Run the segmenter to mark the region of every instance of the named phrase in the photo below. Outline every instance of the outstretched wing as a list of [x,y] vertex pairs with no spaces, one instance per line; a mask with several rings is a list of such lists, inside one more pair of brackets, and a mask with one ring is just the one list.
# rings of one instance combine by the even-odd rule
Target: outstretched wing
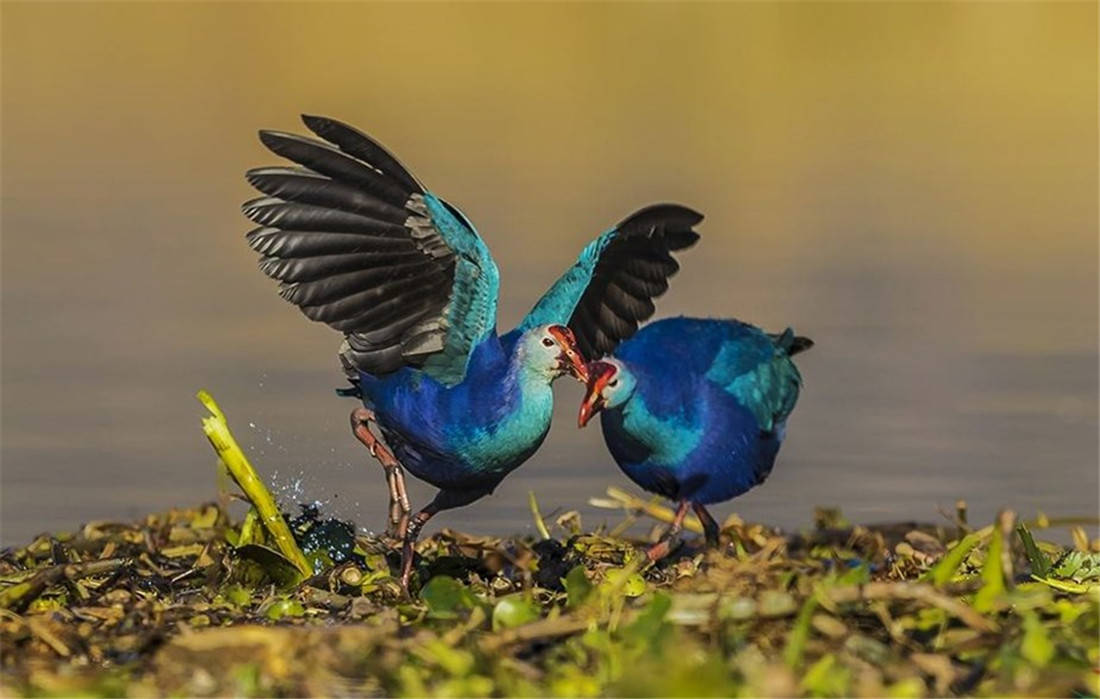
[[680,269],[670,253],[691,247],[700,237],[693,229],[704,216],[686,207],[673,204],[658,204],[639,210],[586,246],[578,259],[541,298],[519,326],[521,330],[548,323],[566,323],[573,331],[586,358],[595,359],[613,351],[620,341],[631,336],[642,322],[654,314],[653,299],[668,289],[668,279]]
[[244,215],[261,226],[246,235],[250,246],[261,254],[260,270],[280,282],[280,295],[300,308],[308,318],[325,323],[347,335],[342,357],[365,373],[382,374],[407,366],[418,367],[448,386],[462,381],[472,348],[494,330],[499,279],[495,263],[472,225],[457,209],[430,193],[383,147],[354,128],[328,118],[303,115],[304,124],[325,142],[288,133],[260,131],[260,139],[270,150],[300,166],[256,168],[246,174],[248,181],[266,196],[243,204]]

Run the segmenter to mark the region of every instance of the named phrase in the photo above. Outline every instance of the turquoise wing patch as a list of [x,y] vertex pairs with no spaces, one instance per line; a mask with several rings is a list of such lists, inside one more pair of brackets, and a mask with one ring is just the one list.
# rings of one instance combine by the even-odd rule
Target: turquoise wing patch
[[575,309],[588,287],[594,273],[601,254],[613,240],[616,234],[616,228],[605,232],[585,246],[576,263],[567,270],[539,300],[519,325],[517,329],[524,331],[540,325],[549,324],[567,324]]
[[801,385],[801,377],[795,365],[781,348],[777,347],[770,338],[758,330],[759,336],[724,343],[706,375],[707,379],[717,384],[734,396],[737,401],[754,414],[762,431],[770,432],[792,412],[798,397]]
[[463,380],[473,348],[495,330],[499,280],[498,269],[483,241],[466,217],[454,207],[428,192],[423,197],[423,204],[435,230],[455,255],[454,279],[450,299],[443,313],[444,336],[442,349],[428,357],[422,368],[424,372],[444,385],[453,386]]
[[572,329],[583,355],[591,360],[611,353],[621,341],[633,335],[639,324],[651,317],[655,308],[652,300],[668,289],[668,280],[680,267],[671,254],[692,246],[700,237],[692,228],[702,220],[702,215],[685,207],[673,204],[658,204],[641,209],[595,239],[583,249],[578,259],[540,299],[518,327],[522,331],[544,324],[566,324]]

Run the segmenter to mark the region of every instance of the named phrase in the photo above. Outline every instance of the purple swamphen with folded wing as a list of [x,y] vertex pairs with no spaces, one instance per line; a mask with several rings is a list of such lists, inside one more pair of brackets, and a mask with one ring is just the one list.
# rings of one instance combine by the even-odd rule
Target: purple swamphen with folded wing
[[600,411],[601,425],[608,449],[624,473],[640,487],[679,502],[674,521],[662,539],[648,551],[652,561],[667,555],[689,507],[694,509],[712,546],[718,542],[719,528],[704,505],[730,500],[762,482],[770,473],[785,432],[786,422],[798,399],[801,375],[790,357],[813,346],[809,339],[797,336],[789,329],[775,336],[740,321],[676,317],[651,323],[620,345],[611,357],[589,363],[587,391],[577,419],[581,428]]
[[[670,253],[691,246],[699,237],[692,229],[703,217],[681,205],[661,204],[640,210],[594,240],[513,331],[497,335],[498,270],[482,239],[460,210],[431,193],[379,144],[354,128],[327,118],[303,116],[304,124],[323,141],[275,131],[260,131],[261,143],[298,167],[267,167],[248,171],[247,180],[266,197],[245,203],[243,213],[260,226],[246,236],[251,247],[261,255],[261,271],[280,282],[280,293],[313,320],[324,322],[346,335],[339,354],[353,388],[342,392],[360,397],[365,406],[352,412],[352,430],[384,467],[390,491],[390,532],[402,539],[402,581],[408,587],[415,541],[424,523],[439,511],[465,505],[491,493],[500,481],[535,452],[548,432],[552,409],[551,381],[567,372],[585,381],[584,355],[609,353],[655,311],[651,299],[667,290],[668,278],[679,268]],[[434,500],[411,517],[401,468],[440,489]],[[372,423],[380,430],[384,443],[371,432]]]

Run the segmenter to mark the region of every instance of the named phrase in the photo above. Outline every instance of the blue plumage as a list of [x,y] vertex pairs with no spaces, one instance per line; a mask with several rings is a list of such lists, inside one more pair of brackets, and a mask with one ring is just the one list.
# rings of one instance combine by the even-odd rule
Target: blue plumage
[[[340,392],[361,397],[364,407],[352,413],[352,430],[382,464],[390,491],[392,528],[404,540],[402,580],[407,583],[412,561],[412,545],[423,522],[439,511],[466,504],[485,495],[537,450],[548,432],[554,402],[550,383],[565,373],[586,377],[581,352],[594,357],[613,349],[654,312],[652,299],[662,293],[679,267],[670,253],[691,246],[699,237],[692,229],[703,217],[684,207],[668,204],[643,208],[596,238],[514,331],[499,337],[495,328],[500,275],[486,245],[463,212],[429,191],[380,145],[350,126],[322,117],[304,116],[304,123],[325,142],[281,132],[263,131],[260,139],[269,149],[301,166],[251,169],[246,178],[266,196],[244,204],[244,214],[261,226],[248,234],[249,244],[262,255],[260,269],[280,282],[280,294],[310,317],[344,333],[340,356],[354,389]],[[410,519],[402,468],[441,489],[433,501]],[[376,423],[386,443],[372,434],[371,425]]]
[[463,382],[448,387],[427,373],[409,367],[379,378],[362,372],[360,387],[365,405],[376,412],[379,426],[401,464],[415,476],[445,490],[462,490],[481,495],[491,491],[502,478],[533,454],[548,432],[553,403],[549,380],[521,360],[517,348],[520,332],[499,338],[493,333],[474,348]]
[[[702,506],[734,498],[763,481],[771,471],[785,432],[786,422],[797,401],[802,379],[790,356],[813,345],[790,332],[772,336],[751,325],[734,320],[679,318],[655,321],[621,344],[610,358],[589,364],[589,387],[580,418],[582,426],[596,411],[601,411],[601,426],[609,450],[623,472],[642,488],[680,502],[679,519],[691,505],[709,527],[715,527]],[[716,530],[709,529],[708,538],[716,537]]]

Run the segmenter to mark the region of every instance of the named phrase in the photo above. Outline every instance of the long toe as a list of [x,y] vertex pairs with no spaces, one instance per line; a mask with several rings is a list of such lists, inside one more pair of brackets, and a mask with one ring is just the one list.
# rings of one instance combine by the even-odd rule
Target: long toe
[[413,596],[410,589],[411,575],[411,569],[404,571],[401,577],[401,586],[405,596],[409,601],[413,600]]
[[646,553],[647,558],[653,563],[668,556],[674,548],[675,540],[666,538],[649,548]]

